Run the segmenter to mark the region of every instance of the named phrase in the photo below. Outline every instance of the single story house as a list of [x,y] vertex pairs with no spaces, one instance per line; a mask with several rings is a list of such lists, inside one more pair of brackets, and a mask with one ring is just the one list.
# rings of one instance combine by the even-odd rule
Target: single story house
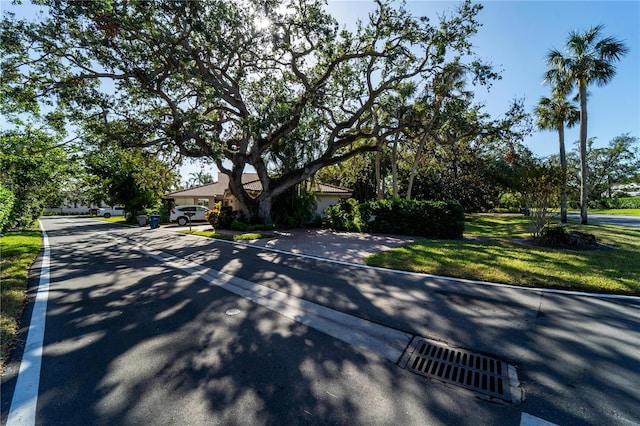
[[[611,195],[615,197],[619,196],[619,194],[625,194],[625,196],[635,197],[640,196],[640,183],[631,183],[629,184],[622,184],[612,185],[611,190]],[[608,197],[609,195],[608,191],[606,191],[601,195],[604,197]]]
[[[226,206],[231,206],[234,210],[238,210],[238,203],[235,197],[231,193],[229,189],[229,178],[226,174],[218,173],[218,180],[214,183],[199,186],[184,190],[173,192],[165,195],[165,200],[171,201],[176,205],[199,205],[210,207],[219,202]],[[352,195],[352,190],[332,185],[316,182],[314,190],[317,206],[316,211],[319,215],[324,216],[324,210],[328,207],[336,204],[342,199],[350,198]],[[245,189],[251,195],[257,197],[262,190],[262,186],[257,173],[244,173],[242,179]]]

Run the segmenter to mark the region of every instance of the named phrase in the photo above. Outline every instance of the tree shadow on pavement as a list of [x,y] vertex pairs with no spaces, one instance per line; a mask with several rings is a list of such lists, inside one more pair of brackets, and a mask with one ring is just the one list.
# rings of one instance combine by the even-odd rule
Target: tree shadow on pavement
[[[458,281],[329,264],[176,234],[149,234],[136,229],[119,230],[104,224],[50,231],[52,246],[51,285],[37,418],[44,424],[351,424],[518,424],[520,410],[560,424],[593,424],[616,423],[617,416],[631,421],[636,408],[639,328],[636,305],[469,285]],[[141,252],[133,242],[254,282],[376,323],[471,350],[492,354],[517,366],[527,397],[522,406],[498,405],[480,399],[468,391],[417,376],[376,355],[367,353],[226,291],[201,278],[170,267]],[[12,385],[3,383],[3,391]]]

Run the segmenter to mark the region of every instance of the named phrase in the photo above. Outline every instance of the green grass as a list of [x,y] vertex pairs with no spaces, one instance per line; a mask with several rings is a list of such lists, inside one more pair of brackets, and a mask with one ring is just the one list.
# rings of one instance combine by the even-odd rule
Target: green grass
[[597,250],[573,250],[537,247],[524,244],[527,236],[527,219],[521,216],[493,215],[475,215],[467,218],[465,238],[456,240],[422,240],[368,257],[365,262],[369,265],[424,273],[523,286],[554,288],[633,295],[640,295],[640,230],[606,225],[570,225],[570,228],[594,234],[599,242],[616,246]]
[[257,233],[230,234],[220,233],[212,231],[191,231],[185,230],[183,231],[179,231],[188,234],[202,236],[206,237],[226,240],[230,241],[253,240],[264,238],[269,238],[273,237],[273,234]]
[[528,235],[529,219],[521,214],[479,214],[477,215],[467,215],[465,218],[465,234],[488,237],[490,236],[499,237],[523,237]]
[[0,280],[1,284],[0,297],[0,306],[2,307],[0,315],[0,371],[2,371],[18,330],[23,310],[27,300],[26,294],[28,269],[41,249],[41,235],[39,230],[32,230],[9,232],[0,237]]
[[112,216],[109,218],[99,217],[100,220],[112,223],[115,223],[126,224],[126,218],[123,216]]
[[[617,215],[636,216],[640,216],[640,209],[588,209],[588,213],[604,214]],[[579,214],[579,211],[574,212]]]

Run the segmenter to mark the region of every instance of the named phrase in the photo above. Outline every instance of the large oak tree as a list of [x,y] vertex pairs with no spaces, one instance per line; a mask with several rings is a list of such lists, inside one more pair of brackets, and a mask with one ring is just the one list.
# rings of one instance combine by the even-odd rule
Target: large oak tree
[[[189,157],[206,157],[214,160],[219,170],[230,177],[230,189],[250,216],[270,223],[272,200],[326,166],[336,164],[364,152],[377,150],[381,139],[397,130],[397,125],[377,119],[376,110],[381,99],[394,94],[408,81],[430,81],[452,61],[462,62],[482,82],[495,76],[489,67],[471,55],[469,39],[479,27],[475,17],[482,6],[466,2],[437,21],[415,17],[394,2],[378,1],[376,10],[352,32],[340,27],[321,1],[290,0],[285,2],[252,0],[162,1],[144,2],[125,0],[90,2],[42,0],[46,13],[38,22],[3,20],[3,93],[9,98],[27,100],[33,97],[54,98],[76,122],[123,142]],[[257,171],[263,191],[253,200],[242,186],[241,177],[249,165]]]

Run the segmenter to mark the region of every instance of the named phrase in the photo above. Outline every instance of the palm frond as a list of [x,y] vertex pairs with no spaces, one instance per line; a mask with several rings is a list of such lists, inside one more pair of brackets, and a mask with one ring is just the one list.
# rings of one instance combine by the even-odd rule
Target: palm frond
[[592,81],[599,86],[603,86],[609,83],[613,78],[616,72],[616,67],[611,63],[607,61],[603,60],[595,60],[590,70],[589,77],[588,81]]
[[594,49],[597,53],[600,59],[608,61],[616,61],[618,60],[629,51],[626,45],[622,42],[612,37],[607,37],[602,39],[595,44]]

